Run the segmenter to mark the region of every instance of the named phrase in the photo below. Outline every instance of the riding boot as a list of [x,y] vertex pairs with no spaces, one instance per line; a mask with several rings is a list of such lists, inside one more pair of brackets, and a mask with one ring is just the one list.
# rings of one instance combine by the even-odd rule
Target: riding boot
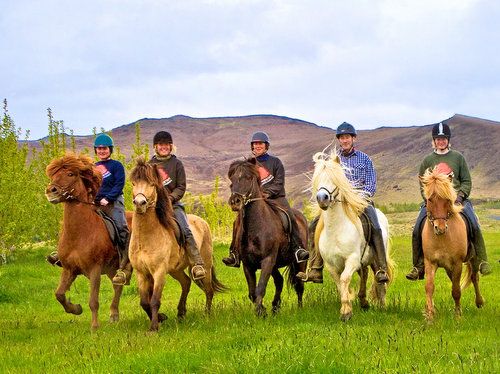
[[323,283],[323,277],[322,273],[323,267],[323,260],[317,248],[315,248],[314,241],[314,237],[317,225],[319,220],[319,215],[313,219],[308,229],[309,233],[309,245],[311,258],[309,262],[309,268],[306,273],[300,271],[296,276],[304,282]]
[[238,253],[236,249],[235,248],[235,243],[240,239],[238,236],[237,229],[238,231],[237,221],[235,220],[234,224],[233,222],[232,239],[231,244],[229,250],[229,256],[222,259],[223,263],[227,266],[239,268],[240,266],[240,258]]
[[472,262],[473,269],[480,272],[483,275],[488,275],[492,273],[489,263],[488,264],[484,239],[481,231],[478,226],[473,228],[474,232],[473,245],[474,245],[476,253],[475,257],[473,257]]
[[233,248],[231,245],[229,252],[229,256],[222,259],[223,263],[227,266],[239,268],[240,266],[240,260],[239,256],[236,251],[235,252]]
[[194,264],[191,270],[191,273],[193,280],[198,280],[202,279],[206,276],[206,272],[204,268],[204,263],[191,231],[189,233],[185,233],[186,246],[187,252],[191,262]]
[[309,258],[309,252],[303,248],[302,239],[300,238],[299,229],[296,221],[294,217],[293,213],[291,209],[287,211],[290,218],[292,229],[290,236],[290,245],[294,252],[294,256],[297,263],[306,262]]
[[406,276],[407,280],[413,280],[411,281],[424,279],[425,272],[424,267],[424,259],[422,247],[422,232],[426,215],[426,209],[424,205],[421,209],[412,233],[412,256],[413,268]]
[[120,233],[120,243],[119,247],[120,255],[120,263],[119,268],[116,273],[111,282],[115,285],[129,285],[132,272],[132,267],[129,261],[128,253],[128,249],[130,240],[130,234],[128,229],[123,229]]
[[56,265],[57,266],[62,267],[62,265],[57,252],[55,251],[53,252],[51,252],[46,258],[47,262],[54,266]]
[[372,232],[371,247],[374,252],[374,260],[375,278],[376,282],[380,284],[389,282],[389,278],[387,272],[387,264],[385,246],[383,240],[382,233],[381,229],[376,229],[374,228]]

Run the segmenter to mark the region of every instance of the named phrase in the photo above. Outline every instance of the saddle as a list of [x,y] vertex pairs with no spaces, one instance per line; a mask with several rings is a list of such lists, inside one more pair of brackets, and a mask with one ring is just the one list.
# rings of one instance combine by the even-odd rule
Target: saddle
[[174,218],[173,218],[176,224],[174,228],[174,231],[175,237],[179,246],[183,248],[186,243],[186,239],[184,234],[182,230],[181,229],[179,222]]
[[102,218],[104,222],[111,240],[114,246],[119,246],[117,247],[122,248],[125,244],[126,243],[122,243],[122,241],[120,237],[118,228],[115,223],[113,219],[101,209],[96,209],[95,212]]
[[282,224],[284,230],[287,235],[291,235],[292,231],[292,226],[291,219],[288,213],[285,209],[278,205],[273,206],[278,209],[275,211],[277,212]]
[[467,238],[467,254],[465,259],[466,263],[468,261],[476,255],[475,250],[475,248],[473,244],[474,235],[472,223],[466,215],[462,212],[460,214],[466,226]]

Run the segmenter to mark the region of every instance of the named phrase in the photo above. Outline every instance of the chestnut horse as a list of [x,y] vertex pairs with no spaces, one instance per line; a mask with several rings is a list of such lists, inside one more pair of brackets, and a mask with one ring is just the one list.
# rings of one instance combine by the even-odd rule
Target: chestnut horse
[[[354,298],[354,293],[350,286],[354,272],[358,272],[361,278],[358,296],[362,308],[367,309],[369,305],[366,295],[368,268],[373,262],[373,254],[365,238],[360,217],[369,202],[352,185],[348,178],[336,152],[329,154],[318,152],[313,157],[315,165],[312,181],[312,196],[318,203],[321,213],[314,239],[315,245],[324,261],[325,265],[335,282],[341,299],[340,319],[347,322],[352,316],[352,302]],[[389,226],[387,218],[380,210],[376,209],[376,213],[382,232],[383,239],[386,250],[387,272],[391,282],[394,271],[394,264],[390,256],[389,235]],[[372,294],[380,306],[384,307],[387,285],[374,282],[372,286]]]
[[[159,323],[166,319],[166,315],[159,312],[166,274],[169,274],[180,283],[182,291],[178,305],[178,319],[184,317],[186,313],[186,302],[191,283],[190,277],[183,271],[188,268],[190,272],[192,266],[189,261],[185,248],[179,246],[175,233],[177,227],[167,189],[163,187],[157,165],[146,163],[144,158],[140,157],[130,176],[133,187],[133,197],[134,207],[132,233],[129,248],[129,257],[137,276],[140,296],[140,304],[150,319],[150,331],[158,331]],[[210,229],[206,221],[197,216],[189,214],[187,219],[204,263],[206,274],[205,278],[194,282],[204,291],[206,298],[205,311],[210,313],[214,292],[223,292],[226,287],[216,278],[212,255],[212,242]]]
[[[272,311],[277,312],[280,308],[283,285],[283,277],[278,268],[288,266],[288,283],[293,285],[298,297],[298,304],[301,308],[304,284],[296,275],[300,271],[305,271],[306,263],[296,264],[294,253],[289,243],[289,236],[285,230],[280,215],[280,209],[273,200],[264,199],[255,158],[235,161],[230,165],[228,176],[231,181],[231,192],[230,203],[233,211],[239,211],[233,228],[233,240],[232,245],[242,260],[245,275],[249,291],[249,298],[254,303],[257,316],[266,316],[266,310],[263,304],[263,300],[269,278],[273,275],[276,291],[272,304]],[[307,222],[303,214],[297,210],[293,209],[303,244],[307,243]],[[256,269],[261,269],[260,278],[256,286]]]
[[[71,303],[65,295],[78,275],[85,275],[90,280],[90,295],[89,306],[92,312],[91,328],[98,328],[99,291],[102,274],[106,274],[111,280],[119,266],[119,257],[118,252],[111,240],[103,220],[96,212],[96,208],[93,204],[93,200],[102,182],[102,175],[94,167],[92,159],[88,156],[69,153],[62,157],[52,160],[46,169],[46,173],[50,180],[45,192],[48,201],[54,204],[63,203],[64,208],[62,228],[60,234],[57,251],[62,265],[62,271],[58,288],[55,293],[56,298],[61,304],[66,312],[78,315],[82,313],[82,305]],[[114,293],[110,309],[110,321],[119,321],[119,302],[123,286],[113,285]]]
[[[478,308],[482,307],[484,301],[480,293],[478,273],[473,268],[467,256],[468,241],[466,224],[460,213],[462,206],[454,204],[457,194],[453,187],[452,176],[440,172],[439,168],[428,169],[420,179],[423,186],[423,190],[426,201],[427,214],[422,233],[422,243],[424,258],[426,285],[426,302],[425,317],[431,322],[435,313],[433,300],[435,271],[440,267],[444,268],[452,283],[452,296],[455,302],[455,316],[459,317],[461,313],[461,290],[473,282],[475,290],[475,303]],[[460,282],[462,271],[462,266],[463,262],[467,262],[465,278],[461,288]]]

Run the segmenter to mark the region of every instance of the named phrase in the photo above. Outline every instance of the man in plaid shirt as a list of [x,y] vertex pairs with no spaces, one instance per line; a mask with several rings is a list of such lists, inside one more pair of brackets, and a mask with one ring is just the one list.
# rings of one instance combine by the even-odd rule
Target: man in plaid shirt
[[[364,212],[365,215],[372,227],[370,241],[370,245],[374,252],[374,258],[375,278],[378,283],[384,283],[388,282],[386,254],[386,249],[383,240],[382,233],[375,209],[371,199],[376,191],[376,173],[371,158],[366,154],[354,148],[354,144],[357,134],[355,128],[349,123],[343,122],[337,129],[336,134],[340,147],[339,156],[341,163],[350,168],[346,171],[346,175],[354,187],[358,188],[363,195],[370,203]],[[304,281],[310,281],[316,283],[322,283],[322,277],[323,261],[318,251],[314,249],[314,253],[310,262],[310,268],[307,274],[300,272],[297,276]],[[314,238],[314,233],[317,223],[317,217],[311,224],[309,230],[310,235]]]

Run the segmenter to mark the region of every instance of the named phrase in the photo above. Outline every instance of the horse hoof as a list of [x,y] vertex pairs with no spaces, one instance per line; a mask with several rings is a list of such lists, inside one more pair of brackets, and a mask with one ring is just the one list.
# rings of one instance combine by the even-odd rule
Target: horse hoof
[[371,307],[370,306],[368,302],[369,301],[363,301],[365,302],[361,302],[360,307],[361,305],[361,309],[366,311],[367,310]]
[[110,322],[113,323],[118,322],[119,320],[119,315],[117,314],[115,315],[110,315]]
[[76,304],[74,307],[74,309],[72,313],[76,315],[78,315],[82,314],[83,310],[80,304]]
[[158,320],[160,323],[166,320],[167,320],[167,316],[163,313],[158,313]]
[[258,317],[265,318],[267,316],[267,312],[265,307],[261,306],[260,307],[256,307],[256,313]]
[[346,322],[352,318],[352,312],[348,312],[350,313],[342,314],[340,318],[342,322]]

